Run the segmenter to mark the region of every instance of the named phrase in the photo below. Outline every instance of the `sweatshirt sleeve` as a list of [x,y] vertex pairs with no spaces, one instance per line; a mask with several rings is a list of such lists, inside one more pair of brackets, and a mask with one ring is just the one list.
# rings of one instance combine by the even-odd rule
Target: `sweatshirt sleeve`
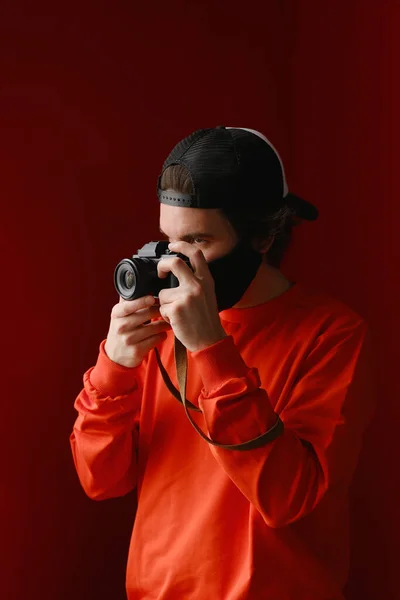
[[285,400],[277,403],[275,414],[265,389],[261,387],[258,369],[246,366],[231,336],[192,355],[200,372],[204,386],[199,397],[199,401],[211,439],[223,444],[234,444],[244,442],[259,436],[273,426],[278,413],[284,424],[284,433],[271,443],[258,449],[246,451],[228,450],[209,445],[214,457],[235,484],[260,513],[269,527],[281,527],[296,521],[312,511],[331,487],[347,491],[357,463],[364,431],[371,418],[374,408],[374,380],[371,376],[372,364],[369,337],[364,323],[339,326],[321,334],[305,360],[295,384]]
[[73,405],[78,413],[70,439],[73,458],[76,470],[83,489],[91,499],[100,500],[122,496],[131,491],[136,486],[136,447],[142,390],[142,380],[146,364],[146,358],[138,368],[129,368],[116,364],[108,358],[104,348],[105,340],[100,344],[100,351],[96,365],[84,374],[84,386]]

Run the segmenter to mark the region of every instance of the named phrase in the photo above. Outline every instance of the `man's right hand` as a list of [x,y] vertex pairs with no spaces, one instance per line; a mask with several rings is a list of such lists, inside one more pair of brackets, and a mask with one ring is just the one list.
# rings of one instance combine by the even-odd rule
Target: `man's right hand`
[[131,368],[139,366],[147,354],[167,336],[166,331],[172,327],[162,319],[154,322],[148,322],[160,316],[159,306],[155,306],[155,298],[151,296],[145,296],[129,302],[120,298],[120,302],[113,307],[111,315],[110,327],[105,345],[105,351],[110,360],[118,364]]

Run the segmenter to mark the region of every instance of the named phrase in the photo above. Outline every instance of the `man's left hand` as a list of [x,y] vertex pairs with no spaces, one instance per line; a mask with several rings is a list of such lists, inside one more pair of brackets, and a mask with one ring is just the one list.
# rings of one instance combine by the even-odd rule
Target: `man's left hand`
[[157,264],[158,276],[164,279],[170,271],[177,277],[179,284],[177,288],[164,289],[159,292],[160,313],[164,320],[170,323],[175,335],[190,352],[201,350],[227,337],[220,320],[215,292],[214,281],[202,251],[186,242],[176,242],[168,244],[169,249],[174,252],[183,254],[189,258],[193,273],[189,267],[180,257],[174,257],[163,259]]

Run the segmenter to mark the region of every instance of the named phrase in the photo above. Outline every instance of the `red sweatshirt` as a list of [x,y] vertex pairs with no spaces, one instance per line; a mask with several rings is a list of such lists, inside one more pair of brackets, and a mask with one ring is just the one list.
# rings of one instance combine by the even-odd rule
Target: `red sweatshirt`
[[[276,422],[274,411],[280,415],[285,427],[283,435],[268,445],[255,450],[236,451],[210,446],[199,436],[188,421],[182,405],[167,391],[152,351],[137,369],[124,368],[107,359],[102,342],[97,364],[84,375],[84,388],[74,404],[79,414],[71,438],[73,456],[81,484],[89,497],[98,500],[121,496],[137,487],[138,505],[127,566],[127,591],[129,600],[339,600],[347,577],[349,544],[347,492],[360,450],[362,435],[373,409],[370,353],[366,326],[361,318],[339,302],[297,284],[279,297],[255,307],[221,311],[220,318],[228,337],[207,348],[188,355],[187,399],[201,408],[201,413],[193,412],[193,419],[217,442],[235,444],[260,436]],[[173,331],[160,346],[161,359],[177,389],[173,350]]]

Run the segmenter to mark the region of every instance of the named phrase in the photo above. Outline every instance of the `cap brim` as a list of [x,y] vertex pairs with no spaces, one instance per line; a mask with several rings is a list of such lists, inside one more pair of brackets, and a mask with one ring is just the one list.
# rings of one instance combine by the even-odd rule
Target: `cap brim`
[[307,201],[289,192],[285,198],[287,205],[294,209],[298,217],[302,219],[313,221],[317,219],[319,215],[319,211],[314,205]]

